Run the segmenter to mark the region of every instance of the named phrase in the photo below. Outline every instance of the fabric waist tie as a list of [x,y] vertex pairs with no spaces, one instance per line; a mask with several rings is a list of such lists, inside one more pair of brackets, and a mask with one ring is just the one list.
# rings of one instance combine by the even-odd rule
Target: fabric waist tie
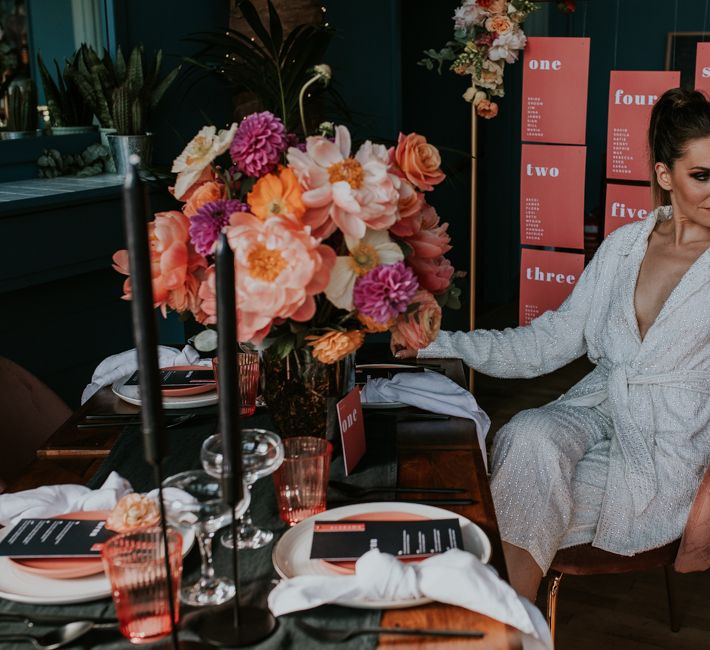
[[581,398],[587,405],[598,404],[608,398],[616,435],[621,448],[625,463],[625,476],[631,492],[636,515],[642,513],[657,493],[657,480],[654,462],[649,439],[644,435],[631,412],[629,402],[629,385],[663,385],[710,395],[710,374],[698,371],[679,371],[651,374],[636,374],[628,364],[611,364],[600,362],[599,365],[608,372],[607,389]]

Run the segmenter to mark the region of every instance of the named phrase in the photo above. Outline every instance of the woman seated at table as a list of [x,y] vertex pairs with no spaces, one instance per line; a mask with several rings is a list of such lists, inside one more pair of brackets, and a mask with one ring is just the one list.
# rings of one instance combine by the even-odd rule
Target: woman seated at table
[[433,344],[419,353],[420,357],[459,357],[476,370],[499,378],[534,377],[554,371],[585,353],[597,367],[559,399],[540,408],[522,411],[498,432],[493,444],[491,487],[512,584],[520,593],[534,601],[540,583],[558,549],[587,543],[626,557],[669,543],[681,536],[693,498],[710,459],[710,257],[710,136],[710,104],[701,93],[677,89],[666,92],[654,106],[649,131],[654,197],[657,208],[646,220],[620,228],[605,240],[566,301],[555,312],[547,311],[528,326],[501,331],[441,332]]

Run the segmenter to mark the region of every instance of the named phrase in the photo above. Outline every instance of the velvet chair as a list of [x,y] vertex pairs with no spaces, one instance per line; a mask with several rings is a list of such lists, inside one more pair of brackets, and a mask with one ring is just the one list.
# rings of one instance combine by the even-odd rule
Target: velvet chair
[[629,557],[617,555],[586,544],[561,550],[556,554],[547,577],[547,617],[554,642],[555,636],[555,624],[557,600],[561,581],[564,574],[573,575],[593,575],[627,573],[663,567],[665,576],[670,616],[671,630],[676,632],[680,629],[674,585],[674,572],[687,573],[707,570],[710,566],[710,468],[708,468],[694,499],[682,537],[664,546]]
[[47,386],[26,370],[8,359],[0,357],[0,493],[4,491],[7,484],[18,477],[34,459],[36,451],[48,438],[72,413],[71,409]]

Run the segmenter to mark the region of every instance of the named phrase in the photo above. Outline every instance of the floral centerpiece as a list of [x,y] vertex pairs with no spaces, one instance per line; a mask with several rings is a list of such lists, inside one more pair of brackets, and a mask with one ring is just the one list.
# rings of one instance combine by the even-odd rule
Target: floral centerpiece
[[[495,117],[498,112],[498,104],[491,98],[504,96],[504,86],[503,81],[505,64],[517,61],[520,51],[525,47],[527,39],[521,25],[530,13],[539,7],[531,0],[465,0],[454,12],[454,39],[438,52],[432,49],[425,51],[426,58],[418,63],[431,71],[436,63],[440,74],[444,62],[450,62],[449,68],[458,75],[471,76],[471,85],[462,96],[474,105],[478,116],[488,119]],[[569,13],[575,11],[575,0],[563,0],[557,3],[559,9]]]
[[[346,390],[352,357],[369,333],[390,331],[392,349],[418,349],[429,344],[439,332],[442,305],[457,306],[459,291],[452,282],[456,274],[445,254],[451,249],[450,235],[426,197],[444,179],[438,150],[417,133],[401,134],[395,147],[366,141],[355,149],[347,127],[324,124],[322,133],[299,142],[270,111],[254,113],[224,130],[204,126],[174,162],[175,184],[172,193],[183,204],[180,210],[158,213],[149,225],[155,303],[165,316],[168,309],[192,314],[198,322],[213,328],[217,321],[214,255],[217,238],[223,230],[234,252],[239,341],[261,349],[267,377],[265,395],[281,433],[296,433],[299,420],[312,435],[315,421],[326,410],[322,401]],[[114,254],[114,269],[129,275],[126,250]],[[124,298],[131,299],[130,276],[124,284]],[[277,405],[286,411],[281,419],[275,411]]]

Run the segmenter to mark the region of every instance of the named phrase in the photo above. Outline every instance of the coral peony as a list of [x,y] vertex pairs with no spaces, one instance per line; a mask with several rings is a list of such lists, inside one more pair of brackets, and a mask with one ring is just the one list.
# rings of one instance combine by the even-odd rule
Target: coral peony
[[445,178],[445,174],[440,170],[441,160],[440,155],[436,147],[427,143],[426,137],[413,133],[405,135],[400,132],[397,146],[391,152],[391,156],[401,171],[404,177],[420,190],[425,191],[431,191],[435,185],[440,184]]
[[229,147],[237,130],[237,124],[232,124],[229,130],[220,130],[217,134],[215,126],[203,127],[173,163],[171,171],[178,173],[173,193],[176,199],[181,200],[190,188],[195,184],[215,158],[225,152]]
[[410,237],[404,237],[405,241],[413,250],[413,255],[422,258],[434,258],[442,255],[451,250],[450,237],[448,233],[448,223],[440,224],[438,215],[432,206],[426,205],[422,211],[422,227],[417,233]]
[[410,350],[419,350],[429,345],[436,337],[439,332],[441,323],[441,308],[432,294],[424,290],[420,290],[415,295],[412,302],[418,304],[415,312],[402,314],[397,318],[391,331],[392,333],[390,345],[393,354],[403,349]]
[[249,206],[238,200],[232,199],[213,201],[202,206],[194,217],[190,220],[189,234],[197,252],[203,255],[212,254],[214,246],[222,229],[228,224],[230,215],[237,212],[249,212]]
[[325,364],[332,364],[344,358],[361,347],[364,341],[364,333],[360,330],[355,330],[351,331],[331,331],[321,336],[312,335],[305,337],[312,349],[312,353],[313,357]]
[[259,179],[247,197],[252,213],[263,220],[273,216],[286,216],[300,220],[306,210],[302,198],[302,192],[294,172],[289,168],[282,168],[278,174],[268,174]]
[[358,311],[381,323],[387,322],[406,310],[413,296],[419,288],[414,272],[402,262],[378,266],[356,281],[353,293],[353,304]]
[[268,111],[250,114],[242,120],[230,146],[230,155],[237,168],[243,173],[249,176],[259,177],[275,168],[288,146],[286,129],[280,119]]
[[[234,213],[226,230],[229,242],[234,251],[237,288],[237,305],[239,329],[239,340],[260,343],[276,320],[287,319],[304,322],[315,315],[315,295],[322,292],[328,284],[336,255],[330,247],[323,245],[298,224],[284,217],[271,217],[263,221],[251,214]],[[214,269],[210,268],[199,290],[206,324],[216,323],[216,293]]]
[[337,307],[348,310],[353,310],[353,292],[356,280],[381,264],[392,264],[403,260],[404,256],[400,247],[390,239],[389,235],[384,231],[367,230],[365,236],[361,239],[352,239],[346,236],[345,241],[350,255],[337,257],[329,283],[325,290],[327,298]]
[[160,512],[157,502],[145,495],[135,493],[131,493],[122,497],[117,503],[106,520],[106,528],[119,533],[127,533],[141,528],[158,525],[160,519]]
[[223,183],[215,181],[209,181],[199,186],[191,193],[189,198],[183,207],[183,214],[189,218],[194,217],[198,212],[201,207],[210,202],[216,201],[224,198],[225,191]]
[[[177,211],[156,213],[154,221],[148,224],[151,261],[152,281],[155,306],[166,316],[168,307],[179,312],[192,311],[199,319],[200,310],[197,296],[205,267],[207,263],[204,257],[196,252],[189,239],[189,219]],[[128,264],[128,254],[126,250],[120,250],[113,255],[114,269],[125,275],[130,275]],[[129,276],[124,283],[124,299],[131,299],[131,282]]]
[[357,240],[363,238],[367,228],[382,230],[391,227],[398,218],[397,207],[399,199],[399,179],[389,172],[389,161],[386,147],[365,141],[354,157],[350,157],[351,145],[350,132],[343,126],[336,126],[334,143],[322,136],[307,137],[306,153],[290,147],[287,156],[290,164],[304,189],[303,201],[307,209],[303,219],[304,224],[310,226],[315,237],[326,238],[338,228],[347,236]]
[[447,289],[451,283],[454,273],[454,269],[450,261],[444,257],[440,256],[433,258],[423,258],[415,256],[409,256],[406,261],[414,271],[421,287],[435,294],[441,293]]

